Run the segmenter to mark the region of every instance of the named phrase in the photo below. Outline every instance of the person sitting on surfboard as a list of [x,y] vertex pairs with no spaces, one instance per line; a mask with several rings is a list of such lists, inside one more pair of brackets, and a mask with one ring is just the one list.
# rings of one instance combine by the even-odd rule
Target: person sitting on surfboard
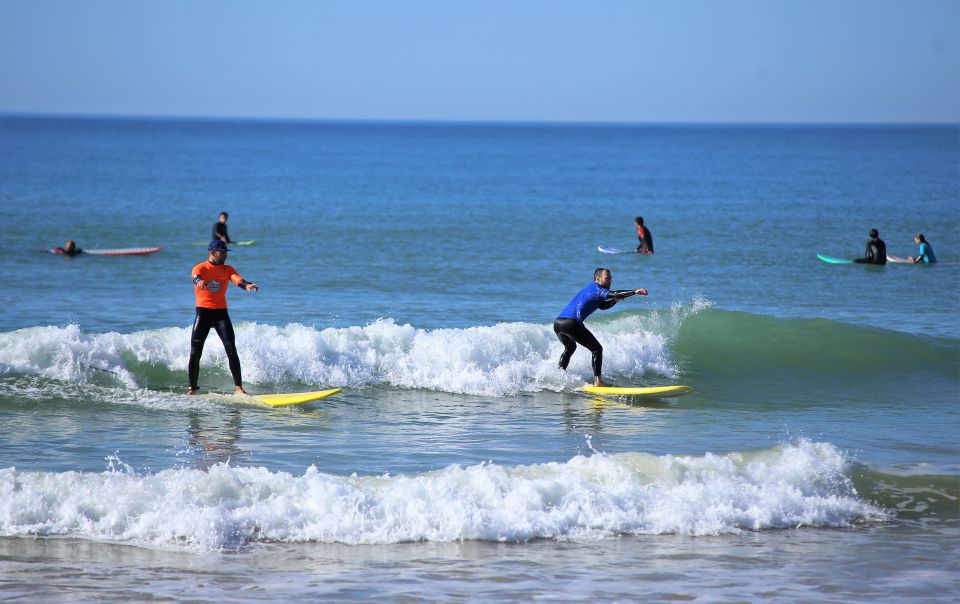
[[213,225],[211,240],[219,240],[226,244],[233,243],[230,239],[227,230],[227,221],[229,216],[227,212],[224,211],[219,214],[218,222]]
[[74,256],[83,253],[81,249],[76,247],[74,240],[67,240],[63,247],[55,247],[52,251],[58,254],[62,254],[66,256]]
[[909,257],[908,259],[914,263],[936,263],[937,261],[931,245],[926,240],[924,235],[922,233],[915,235],[915,242],[918,246],[918,257]]
[[871,238],[866,247],[865,252],[865,257],[854,259],[854,263],[862,263],[883,265],[887,263],[886,247],[885,242],[878,237],[878,230],[874,228],[870,230],[869,235]]
[[637,253],[651,254],[654,253],[654,249],[652,235],[649,229],[644,226],[644,220],[642,216],[637,216],[634,221],[635,227],[636,227],[639,244],[636,249]]
[[609,309],[621,300],[634,295],[648,295],[647,289],[625,290],[609,290],[613,278],[609,270],[601,267],[595,270],[594,281],[579,291],[554,321],[554,330],[564,347],[558,366],[565,371],[578,343],[591,351],[595,386],[606,386],[601,378],[602,360],[602,347],[595,337],[584,325],[584,320],[597,309]]
[[215,238],[208,246],[209,256],[207,260],[195,266],[192,271],[192,277],[195,287],[196,313],[192,331],[190,355],[188,365],[189,395],[195,395],[198,390],[199,364],[205,340],[211,327],[216,330],[222,342],[229,361],[229,366],[235,385],[235,394],[246,394],[242,386],[241,366],[236,348],[233,326],[227,311],[226,291],[231,281],[246,291],[259,290],[258,284],[247,281],[237,273],[233,267],[224,263],[229,250],[223,241]]

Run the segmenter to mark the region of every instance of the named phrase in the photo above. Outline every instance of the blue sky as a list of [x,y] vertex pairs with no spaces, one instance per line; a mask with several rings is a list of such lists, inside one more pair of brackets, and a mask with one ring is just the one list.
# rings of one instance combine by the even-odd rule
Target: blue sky
[[655,122],[960,122],[960,0],[593,0],[401,0],[255,1],[239,0],[0,0],[0,109],[1,113],[357,119]]

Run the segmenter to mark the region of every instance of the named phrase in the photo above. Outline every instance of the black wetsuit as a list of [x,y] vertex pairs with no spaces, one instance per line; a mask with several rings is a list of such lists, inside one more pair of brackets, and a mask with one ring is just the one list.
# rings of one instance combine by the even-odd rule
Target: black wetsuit
[[188,365],[188,374],[191,390],[198,390],[199,365],[205,341],[211,327],[216,330],[222,342],[229,361],[229,366],[236,387],[242,385],[241,367],[235,343],[234,329],[226,308],[215,309],[196,307],[196,314],[191,337],[191,350]]
[[600,377],[602,368],[603,352],[602,346],[591,332],[587,329],[583,323],[573,318],[556,318],[553,326],[555,333],[564,347],[558,365],[561,369],[566,370],[570,360],[576,349],[578,343],[591,351],[591,362],[594,375]]
[[227,225],[218,221],[214,225],[212,231],[212,235],[211,239],[216,240],[221,239],[221,237],[226,239],[226,243],[232,243],[229,237],[227,230]]
[[883,265],[887,263],[887,258],[885,242],[878,238],[872,238],[868,243],[865,250],[865,257],[853,260],[856,263],[862,263]]

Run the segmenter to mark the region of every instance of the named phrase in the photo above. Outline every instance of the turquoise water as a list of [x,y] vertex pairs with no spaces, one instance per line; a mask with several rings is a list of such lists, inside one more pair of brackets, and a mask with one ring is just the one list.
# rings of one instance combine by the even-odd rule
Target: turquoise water
[[[956,127],[699,127],[5,119],[0,119],[0,269],[4,277],[0,339],[0,592],[7,597],[125,600],[149,597],[470,600],[552,598],[575,601],[689,598],[797,601],[954,601],[958,594],[960,338],[960,262],[949,247],[960,233],[960,134]],[[345,387],[343,394],[302,408],[273,410],[184,396],[193,300],[189,269],[205,257],[203,242],[220,210],[230,211],[230,236],[257,244],[231,251],[230,262],[261,291],[228,293],[247,390],[269,392]],[[687,384],[693,394],[663,401],[593,398],[575,390],[590,376],[589,353],[578,350],[566,375],[555,368],[560,349],[551,321],[599,265],[612,269],[615,288],[646,287],[649,291],[587,321],[605,348],[604,377],[615,384]],[[935,266],[825,265],[815,255],[860,256],[870,228],[878,228],[892,255],[912,255],[914,233],[924,232],[942,262]],[[63,257],[41,252],[71,238],[87,249],[161,245],[162,252],[145,257]],[[225,392],[232,384],[217,336],[210,335],[202,362],[201,388]],[[598,244],[632,250],[634,215],[643,214],[657,242],[654,256],[599,254]]]

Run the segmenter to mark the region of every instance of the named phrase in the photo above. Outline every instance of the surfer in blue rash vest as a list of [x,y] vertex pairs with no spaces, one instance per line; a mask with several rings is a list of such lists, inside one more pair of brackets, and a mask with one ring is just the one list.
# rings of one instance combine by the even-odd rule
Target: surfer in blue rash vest
[[918,247],[918,257],[909,257],[908,259],[914,263],[936,263],[937,261],[931,245],[926,240],[924,234],[917,234],[914,240]]
[[619,301],[634,295],[648,295],[647,289],[625,290],[610,290],[612,276],[609,270],[601,267],[595,270],[594,281],[578,292],[554,321],[554,330],[564,347],[558,366],[565,371],[578,343],[591,351],[595,386],[606,386],[601,377],[603,348],[592,333],[584,326],[584,320],[597,309],[605,310],[611,308]]

